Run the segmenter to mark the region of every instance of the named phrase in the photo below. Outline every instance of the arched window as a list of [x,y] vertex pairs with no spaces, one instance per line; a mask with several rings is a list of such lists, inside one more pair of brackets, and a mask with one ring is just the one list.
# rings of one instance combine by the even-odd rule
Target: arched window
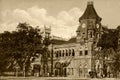
[[82,56],[83,55],[81,50],[79,53],[79,56]]
[[72,51],[72,56],[75,56],[75,52],[73,48]]
[[59,55],[61,58],[61,50],[59,50]]
[[64,49],[62,55],[64,58]]
[[68,50],[66,50],[66,56],[68,56]]
[[55,52],[57,58],[59,56],[58,53],[59,52]]
[[90,38],[92,38],[92,32],[90,32]]
[[69,57],[71,54],[71,50],[69,48]]
[[88,51],[86,49],[85,51],[85,55],[88,55]]

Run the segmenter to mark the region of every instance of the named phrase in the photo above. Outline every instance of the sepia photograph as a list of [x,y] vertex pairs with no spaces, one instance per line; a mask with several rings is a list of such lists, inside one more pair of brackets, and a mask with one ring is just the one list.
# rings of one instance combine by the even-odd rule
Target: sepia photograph
[[0,80],[120,80],[120,0],[0,0]]

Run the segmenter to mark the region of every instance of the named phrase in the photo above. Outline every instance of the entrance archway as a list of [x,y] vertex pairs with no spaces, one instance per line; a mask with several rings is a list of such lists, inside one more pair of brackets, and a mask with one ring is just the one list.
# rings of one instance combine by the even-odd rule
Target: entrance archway
[[33,67],[33,76],[38,76],[36,77],[40,76],[40,72],[41,66],[36,64],[34,64]]
[[61,76],[66,77],[67,75],[67,70],[65,64],[65,63],[56,62],[55,67],[55,76],[60,76],[63,77]]
[[55,65],[55,76],[61,76],[61,63],[60,62],[56,62]]

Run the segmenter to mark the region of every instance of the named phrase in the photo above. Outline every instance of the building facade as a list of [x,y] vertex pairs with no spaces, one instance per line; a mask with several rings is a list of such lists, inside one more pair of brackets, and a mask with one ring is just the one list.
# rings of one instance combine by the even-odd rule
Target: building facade
[[97,48],[96,46],[99,39],[101,37],[102,31],[101,21],[102,19],[100,18],[95,10],[93,3],[91,1],[87,3],[87,7],[85,11],[81,17],[80,16],[79,21],[80,25],[79,25],[77,30],[76,31],[77,35],[76,37],[76,41],[71,43],[69,43],[58,45],[55,44],[53,47],[53,52],[54,50],[53,57],[53,72],[55,76],[59,76],[76,77],[88,77],[90,71],[94,71],[95,69],[96,60],[94,59],[95,49]]
[[[112,62],[112,55],[110,55],[107,57],[100,57],[99,55],[99,59],[96,55],[97,52],[100,52],[100,47],[97,47],[97,44],[102,35],[106,30],[104,30],[104,26],[101,25],[101,22],[102,18],[98,16],[98,15],[95,9],[92,1],[88,1],[86,9],[83,14],[79,19],[79,25],[76,31],[76,36],[71,42],[67,41],[64,41],[62,38],[58,37],[54,40],[52,38],[52,44],[48,46],[47,46],[50,52],[43,55],[40,55],[39,59],[35,59],[37,60],[33,63],[32,64],[35,75],[40,76],[46,76],[65,77],[73,77],[77,78],[82,77],[90,77],[90,72],[94,72],[99,75],[100,75],[103,73],[103,70],[107,70],[108,71],[104,71],[110,73],[110,66]],[[45,37],[50,38],[50,33],[51,29],[45,29]],[[118,42],[119,48],[120,46],[120,32]]]

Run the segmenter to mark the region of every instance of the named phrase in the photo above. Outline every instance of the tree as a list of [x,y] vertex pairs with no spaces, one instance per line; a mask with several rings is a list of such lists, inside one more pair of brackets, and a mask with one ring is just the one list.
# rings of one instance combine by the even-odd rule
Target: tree
[[[96,45],[102,48],[100,54],[99,58],[100,57],[102,56],[103,60],[104,60],[103,65],[103,66],[106,65],[105,62],[105,57],[108,57],[106,56],[110,57],[111,54],[112,56],[113,62],[112,67],[114,74],[118,71],[114,69],[120,69],[117,67],[120,67],[119,57],[117,56],[119,56],[118,52],[119,54],[118,49],[118,41],[119,35],[118,37],[120,30],[120,26],[119,26],[115,29],[107,29],[107,32],[104,32],[104,33],[99,40],[98,44]],[[116,64],[118,65],[115,65]]]
[[114,77],[117,77],[118,73],[119,75],[120,69],[120,52],[117,52],[114,56],[114,60],[113,58],[114,61],[112,66],[113,74],[114,72]]
[[98,44],[96,45],[102,47],[102,49],[103,49],[107,48],[105,49],[112,48],[115,50],[117,49],[118,41],[117,43],[118,37],[118,32],[117,32],[115,28],[115,30],[113,29],[108,29],[108,32],[103,34],[99,40]]
[[12,44],[11,37],[12,37],[10,32],[6,31],[5,32],[0,34],[0,71],[1,73],[7,69],[12,63],[13,59],[11,56],[12,55],[11,51],[12,53],[11,44],[12,46],[11,42]]
[[[20,23],[17,28],[17,36],[15,38],[16,40],[14,41],[17,41],[16,45],[18,53],[16,54],[18,55],[14,54],[15,57],[17,57],[16,59],[19,64],[19,65],[23,65],[20,67],[23,68],[25,71],[26,73],[30,67],[31,60],[32,62],[34,58],[35,60],[35,57],[39,56],[37,55],[41,53],[42,55],[42,48],[43,44],[41,43],[42,37],[40,34],[40,29],[37,28],[39,27],[33,28],[34,27],[27,25],[29,24],[24,23]],[[17,56],[21,56],[20,58]],[[21,64],[22,63],[24,64]],[[23,66],[25,67],[22,67]]]
[[26,76],[26,72],[29,71],[30,65],[32,61],[34,61],[35,58],[39,56],[39,54],[42,54],[43,45],[41,41],[42,41],[42,37],[40,33],[40,29],[38,27],[34,28],[31,26],[25,23],[19,23],[18,27],[17,25],[17,30],[10,33],[11,32],[3,32],[5,33],[1,34],[0,49],[0,54],[6,56],[4,57],[8,59],[6,61],[4,58],[4,62],[5,61],[11,62],[9,66],[11,66],[18,65],[20,68],[20,70],[23,70]]

